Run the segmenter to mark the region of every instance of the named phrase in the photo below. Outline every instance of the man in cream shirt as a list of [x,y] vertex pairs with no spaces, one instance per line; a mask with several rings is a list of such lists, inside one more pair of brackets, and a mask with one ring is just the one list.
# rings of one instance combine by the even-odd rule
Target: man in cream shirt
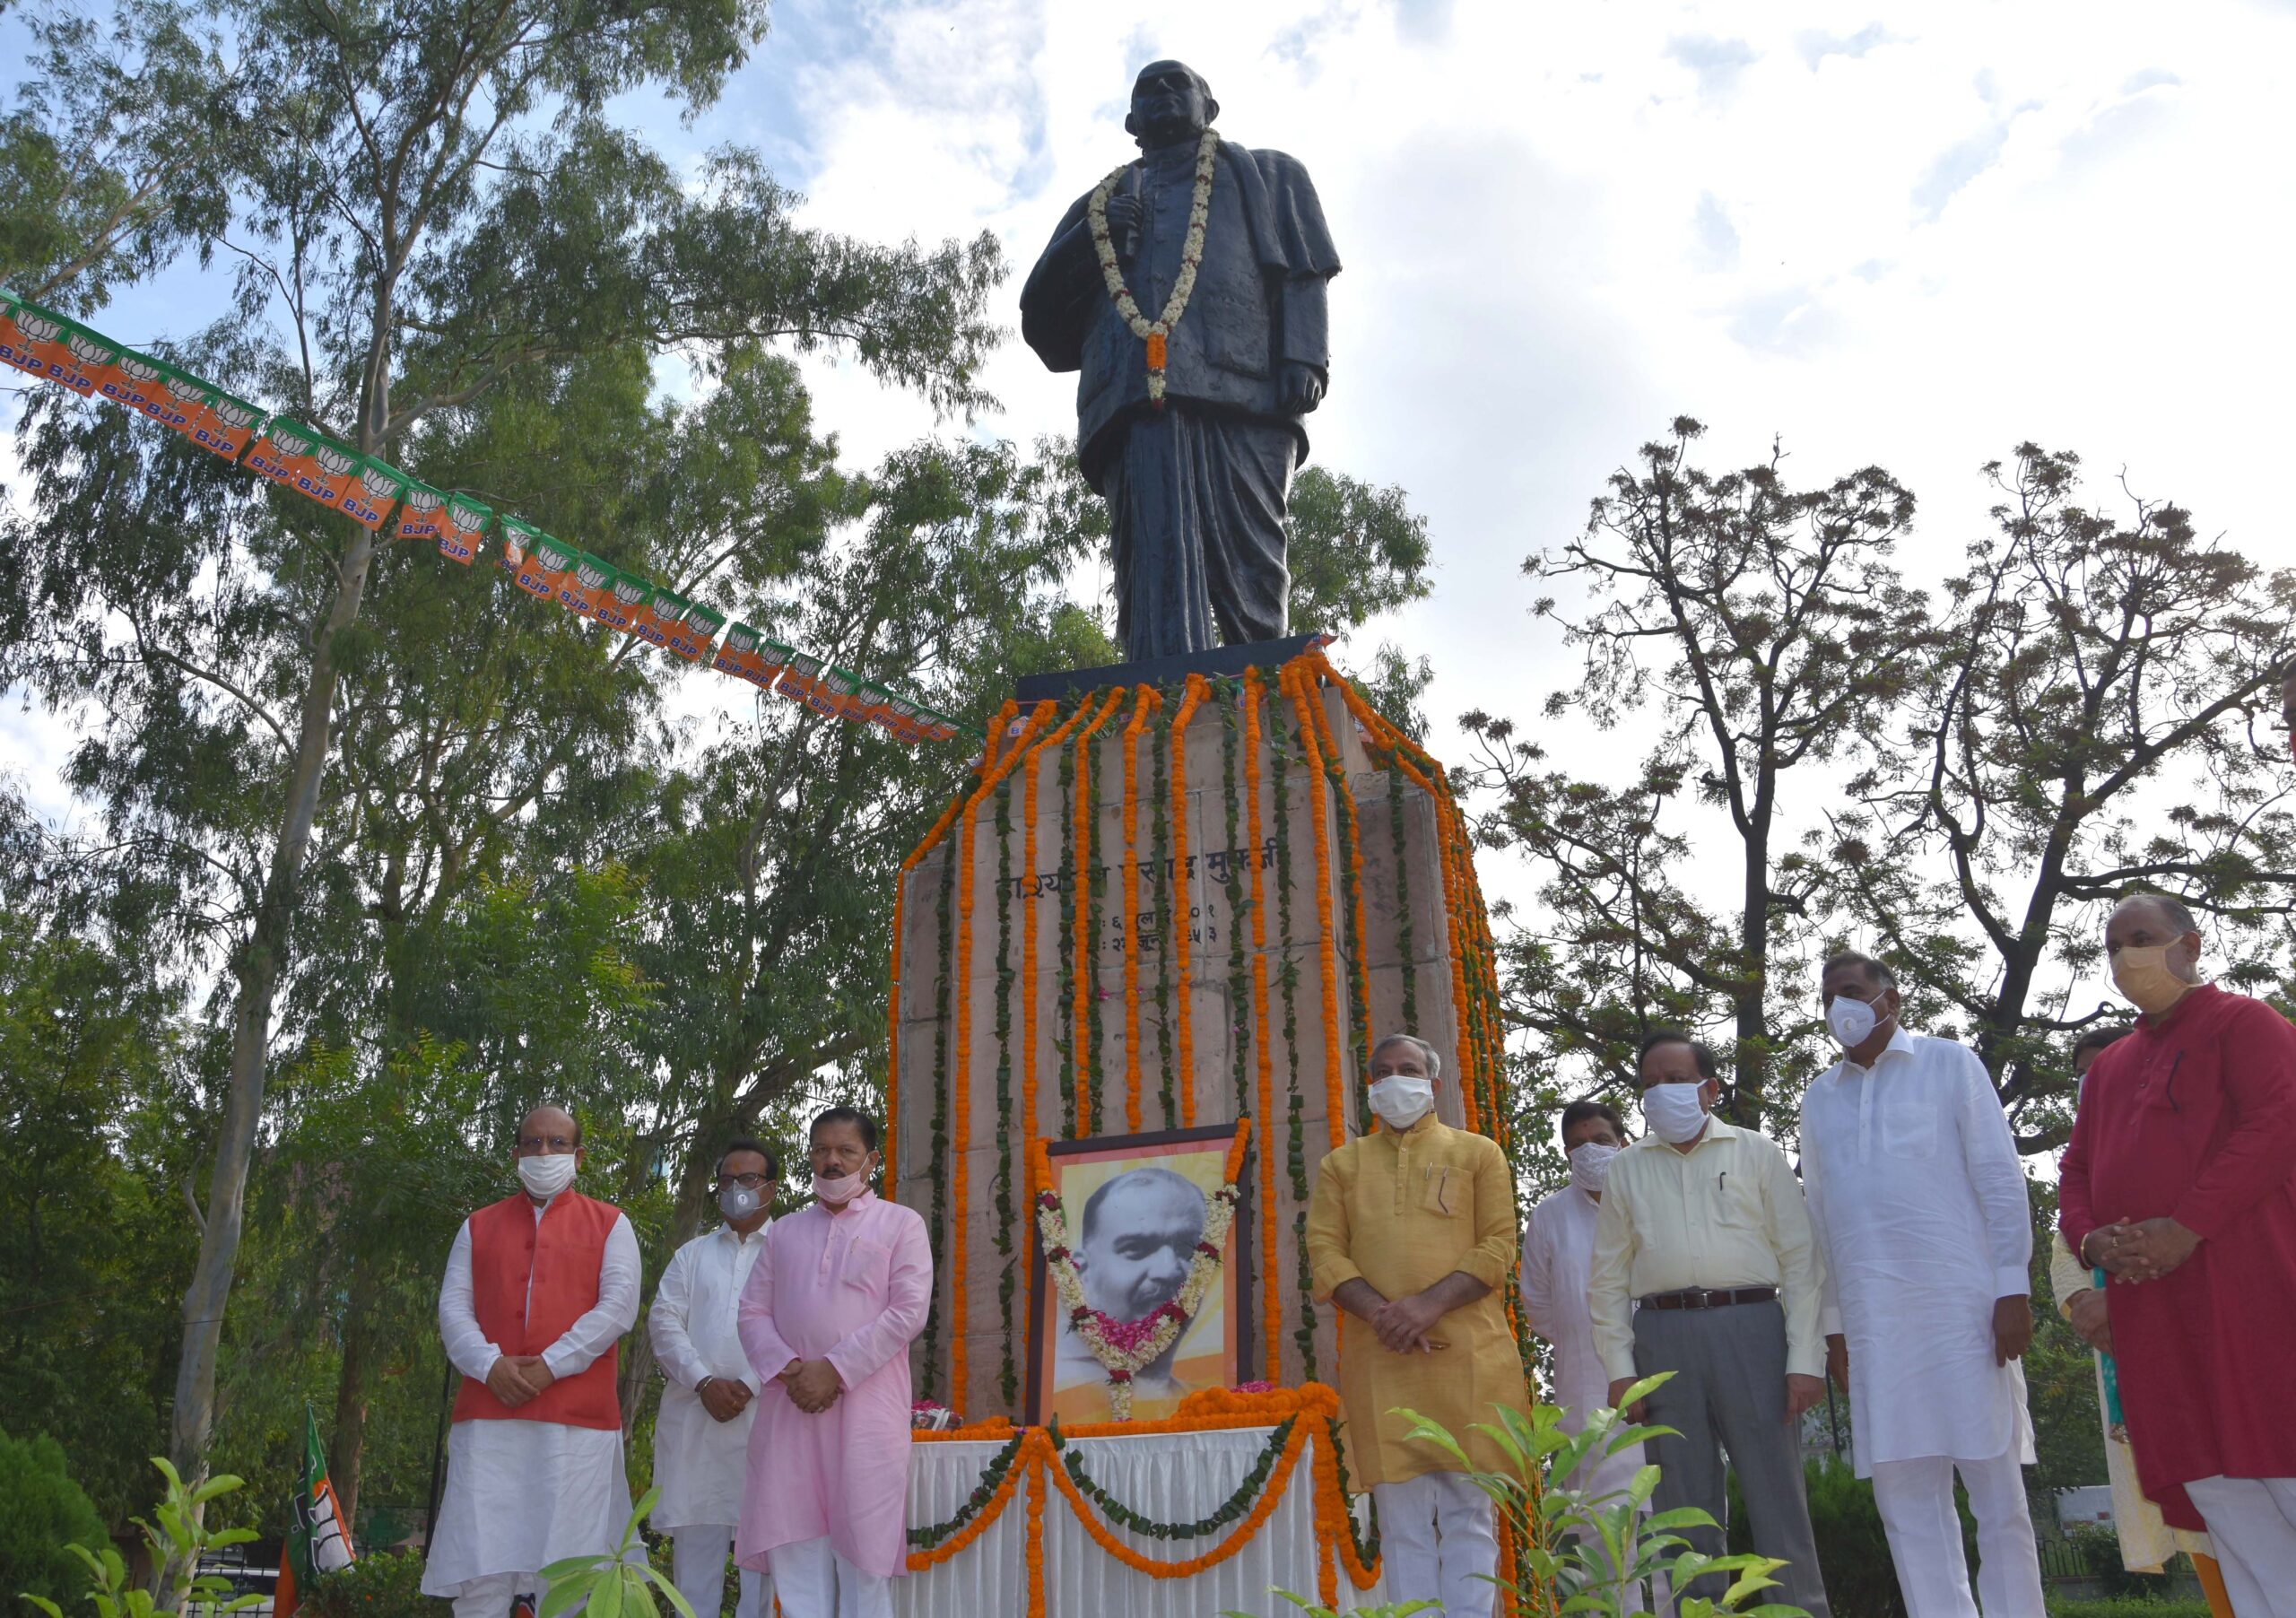
[[[1720,1088],[1711,1051],[1684,1033],[1667,1031],[1647,1039],[1639,1057],[1644,1116],[1653,1130],[1610,1161],[1596,1229],[1587,1300],[1613,1406],[1639,1377],[1674,1373],[1634,1415],[1680,1432],[1651,1442],[1649,1459],[1662,1469],[1650,1505],[1656,1513],[1693,1506],[1726,1524],[1725,1448],[1738,1476],[1758,1553],[1782,1560],[1776,1599],[1830,1618],[1805,1500],[1799,1418],[1823,1397],[1824,1346],[1820,1332],[1822,1269],[1800,1188],[1781,1149],[1764,1136],[1711,1116]],[[1718,1527],[1683,1531],[1695,1550],[1720,1555],[1725,1534]],[[1676,1594],[1721,1597],[1727,1581],[1718,1575]]]

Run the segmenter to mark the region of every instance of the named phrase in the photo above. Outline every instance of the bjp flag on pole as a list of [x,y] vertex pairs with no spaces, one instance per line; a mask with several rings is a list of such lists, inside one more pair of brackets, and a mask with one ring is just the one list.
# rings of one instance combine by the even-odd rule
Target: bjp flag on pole
[[300,1482],[291,1500],[290,1527],[285,1536],[279,1583],[274,1599],[274,1618],[291,1618],[300,1600],[321,1575],[348,1567],[356,1555],[331,1483],[314,1416],[308,1406]]

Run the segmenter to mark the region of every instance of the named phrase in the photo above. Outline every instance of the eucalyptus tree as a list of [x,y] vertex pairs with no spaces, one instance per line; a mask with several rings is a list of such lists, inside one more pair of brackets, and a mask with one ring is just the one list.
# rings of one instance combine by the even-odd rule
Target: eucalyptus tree
[[[728,149],[684,171],[609,115],[619,97],[650,89],[691,110],[708,105],[764,35],[761,0],[647,0],[598,10],[517,0],[480,11],[432,0],[338,9],[321,0],[245,0],[197,11],[160,0],[126,0],[100,42],[80,37],[80,70],[131,88],[111,137],[122,150],[153,151],[183,128],[224,132],[201,151],[221,197],[170,215],[176,233],[100,255],[83,274],[160,274],[178,242],[236,263],[237,307],[170,352],[366,453],[410,458],[447,413],[535,372],[613,351],[685,352],[709,367],[762,341],[840,348],[874,373],[959,411],[980,402],[977,370],[993,335],[981,309],[1001,263],[993,240],[881,248],[804,229],[754,153]],[[115,821],[213,904],[184,929],[223,949],[232,1002],[232,1059],[215,1129],[200,1257],[187,1293],[170,1449],[187,1474],[202,1466],[251,1155],[259,1135],[279,991],[291,974],[299,909],[346,667],[363,655],[378,536],[344,518],[247,484],[184,445],[158,443],[108,409],[34,399],[24,457],[36,500],[0,541],[8,674],[98,713],[73,772]],[[70,38],[68,20],[47,12],[29,24],[48,47]],[[61,107],[45,126],[52,145],[69,139]]]

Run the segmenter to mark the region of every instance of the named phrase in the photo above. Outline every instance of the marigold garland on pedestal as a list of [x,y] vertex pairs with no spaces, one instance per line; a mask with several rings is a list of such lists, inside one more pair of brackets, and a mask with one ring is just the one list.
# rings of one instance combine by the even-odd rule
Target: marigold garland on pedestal
[[1074,1048],[1075,1128],[1082,1134],[1096,1133],[1098,1125],[1090,1093],[1091,1075],[1100,1057],[1097,1013],[1087,997],[1096,974],[1100,940],[1092,932],[1091,890],[1096,880],[1091,855],[1092,841],[1091,742],[1121,704],[1126,692],[1119,688],[1110,691],[1105,703],[1081,733],[1074,747],[1074,818],[1071,846],[1076,875],[1074,932],[1076,954],[1072,1034]]
[[1022,734],[997,764],[996,744],[1018,710],[1009,700],[998,713],[992,730],[988,764],[959,818],[960,843],[953,852],[958,869],[958,920],[953,973],[956,987],[953,1048],[948,1092],[955,1132],[951,1143],[949,1252],[952,1357],[951,1401],[961,1410],[969,1397],[967,1333],[970,1288],[966,1285],[965,1236],[969,1202],[968,1135],[971,997],[969,973],[974,901],[974,831],[977,808],[984,796],[995,790],[1013,761],[1023,756],[1029,742],[1048,724],[1057,707],[1049,700],[1038,703]]
[[[1157,964],[1158,1049],[1161,1117],[1165,1128],[1177,1127],[1178,1117],[1176,1095],[1173,963],[1175,910],[1168,897],[1160,899],[1155,909],[1160,918]],[[1172,726],[1170,712],[1159,712],[1161,735],[1150,739],[1154,765],[1152,782],[1153,802],[1160,806],[1170,802],[1170,744]],[[1152,817],[1154,827],[1151,871],[1165,872],[1170,856],[1171,820],[1160,812]]]
[[[1316,862],[1315,896],[1319,926],[1318,957],[1321,982],[1326,1093],[1326,1126],[1331,1148],[1335,1150],[1344,1140],[1336,931],[1335,926],[1330,836],[1326,810],[1320,801],[1311,800],[1309,806]],[[1321,787],[1325,774],[1312,721],[1303,665],[1297,660],[1280,670],[1280,685],[1292,700],[1300,723],[1298,735],[1305,755],[1310,781]]]
[[1171,822],[1173,832],[1174,944],[1175,971],[1178,981],[1177,1032],[1182,1127],[1194,1126],[1196,1112],[1196,1086],[1190,974],[1189,925],[1194,917],[1188,892],[1189,861],[1187,810],[1186,736],[1189,720],[1207,695],[1208,684],[1200,674],[1189,674],[1173,725],[1171,739]]
[[1141,1099],[1144,1073],[1141,1057],[1138,974],[1141,941],[1136,920],[1139,911],[1138,809],[1137,765],[1143,726],[1161,700],[1152,687],[1141,686],[1133,715],[1123,734],[1123,829],[1124,841],[1123,891],[1126,1113],[1127,1131],[1136,1134],[1142,1130]]
[[[1256,857],[1253,861],[1251,1005],[1257,1056],[1257,1114],[1264,1122],[1258,1146],[1263,1296],[1262,1303],[1267,1380],[1282,1380],[1282,1338],[1274,1326],[1281,1318],[1281,1288],[1274,1166],[1274,1101],[1269,997],[1266,961],[1266,873]],[[1247,848],[1257,854],[1262,839],[1261,788],[1262,775],[1259,671],[1256,667],[1246,672],[1242,686],[1243,742],[1247,770]]]

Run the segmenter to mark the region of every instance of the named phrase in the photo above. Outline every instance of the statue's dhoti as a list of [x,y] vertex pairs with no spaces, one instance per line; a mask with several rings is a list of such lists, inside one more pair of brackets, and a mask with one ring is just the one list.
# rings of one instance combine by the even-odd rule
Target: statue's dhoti
[[1140,413],[1125,426],[1121,448],[1102,467],[1098,485],[1110,509],[1118,631],[1127,661],[1139,662],[1213,648],[1215,626],[1229,645],[1279,639],[1286,635],[1288,584],[1284,521],[1299,441],[1289,425],[1199,413],[1171,404],[1162,411]]

